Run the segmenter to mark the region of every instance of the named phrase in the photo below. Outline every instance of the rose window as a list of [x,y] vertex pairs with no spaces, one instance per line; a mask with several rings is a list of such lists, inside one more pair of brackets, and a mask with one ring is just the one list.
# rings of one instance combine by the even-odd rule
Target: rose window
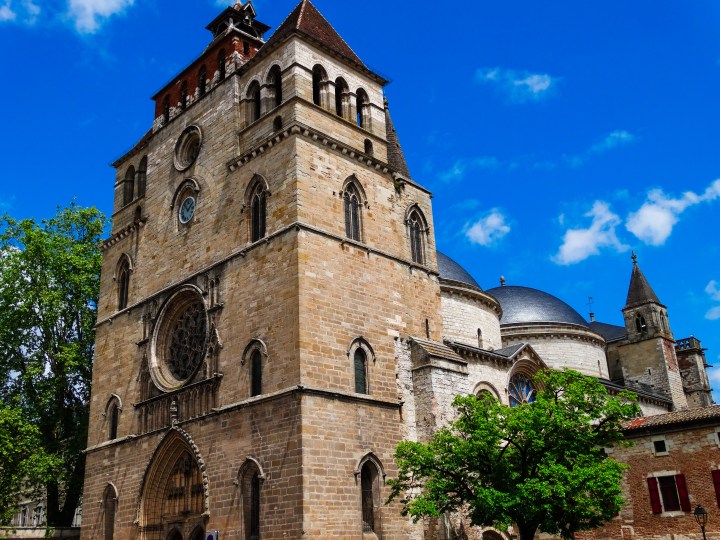
[[204,353],[207,330],[206,318],[204,306],[200,301],[187,307],[176,321],[171,331],[167,357],[167,366],[174,377],[179,380],[184,380],[192,376],[201,362]]
[[518,405],[535,401],[536,390],[535,386],[530,378],[521,374],[513,376],[510,380],[508,389],[510,405],[514,407]]

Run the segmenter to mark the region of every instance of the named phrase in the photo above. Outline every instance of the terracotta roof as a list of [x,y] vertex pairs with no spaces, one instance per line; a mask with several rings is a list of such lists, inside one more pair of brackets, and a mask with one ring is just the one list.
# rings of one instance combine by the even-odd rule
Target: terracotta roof
[[625,433],[658,428],[676,426],[686,424],[692,424],[710,422],[720,425],[720,405],[713,405],[708,407],[688,409],[662,414],[632,419],[624,424],[623,429]]
[[661,303],[649,283],[640,269],[635,256],[633,254],[633,268],[625,308],[632,307],[648,303],[654,303],[661,304]]
[[273,34],[265,46],[269,48],[274,44],[294,33],[303,34],[315,40],[321,44],[353,62],[365,67],[363,63],[325,18],[309,0],[302,0]]
[[[387,98],[385,98],[384,102],[386,129],[386,138],[388,146],[388,165],[407,179],[410,179],[411,177],[403,151],[398,138],[396,130],[390,116]],[[473,285],[477,285],[473,279]]]

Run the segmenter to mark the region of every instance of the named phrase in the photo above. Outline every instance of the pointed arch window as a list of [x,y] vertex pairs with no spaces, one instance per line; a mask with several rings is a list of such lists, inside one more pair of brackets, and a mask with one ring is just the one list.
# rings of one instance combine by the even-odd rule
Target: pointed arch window
[[250,368],[251,372],[251,397],[262,395],[262,355],[260,351],[256,349],[252,354],[251,359],[251,364]]
[[218,67],[219,81],[223,81],[226,76],[226,53],[225,49],[221,49],[218,55]]
[[355,393],[368,394],[367,376],[367,356],[361,348],[357,348],[354,353],[354,363],[355,385]]
[[269,75],[269,81],[273,108],[280,106],[283,101],[282,76],[281,71],[279,66],[276,65],[271,68]]
[[207,91],[207,69],[205,65],[202,65],[199,71],[198,80],[199,96],[201,97],[205,95]]
[[138,198],[140,197],[144,197],[146,192],[147,164],[147,156],[144,156],[141,160],[136,174],[137,194]]
[[425,253],[424,237],[427,231],[427,227],[423,216],[418,208],[413,208],[409,214],[407,220],[408,233],[410,242],[410,248],[412,261],[419,264],[426,264]]
[[117,509],[117,493],[112,485],[108,485],[105,490],[103,496],[103,540],[114,540],[114,533]]
[[369,109],[368,111],[369,99],[367,93],[362,89],[358,89],[356,93],[356,121],[358,126],[362,128],[368,128],[368,117]]
[[248,459],[240,473],[240,482],[242,502],[242,519],[243,531],[242,538],[245,540],[260,540],[261,536],[261,490],[264,477],[257,464],[254,460]]
[[130,204],[133,200],[134,196],[135,184],[135,170],[132,165],[127,171],[124,179],[123,186],[123,206]]
[[343,194],[345,221],[346,237],[353,240],[361,241],[361,209],[362,205],[359,191],[354,182],[350,182],[346,187]]
[[117,280],[118,310],[121,310],[126,308],[128,304],[131,268],[129,260],[127,256],[123,256],[120,262],[117,273]]
[[113,400],[110,404],[108,408],[107,416],[108,428],[108,440],[113,440],[117,439],[118,435],[119,413],[119,406],[116,400]]
[[367,460],[362,466],[360,473],[361,495],[362,519],[362,533],[374,533],[379,539],[381,536],[381,508],[382,502],[380,488],[380,484],[381,474],[377,467],[371,460]]
[[251,195],[251,217],[252,215],[251,236],[252,242],[255,242],[265,237],[266,233],[267,192],[264,185],[262,183],[258,182]]
[[313,67],[312,78],[313,100],[314,105],[323,106],[323,95],[325,88],[324,88],[327,81],[327,74],[323,67],[319,65]]

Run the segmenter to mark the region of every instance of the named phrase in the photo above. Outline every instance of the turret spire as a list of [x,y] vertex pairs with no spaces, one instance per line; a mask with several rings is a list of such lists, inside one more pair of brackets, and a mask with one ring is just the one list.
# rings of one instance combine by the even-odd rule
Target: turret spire
[[640,268],[637,262],[637,256],[634,251],[632,254],[633,268],[625,308],[629,308],[649,303],[661,304],[658,298]]

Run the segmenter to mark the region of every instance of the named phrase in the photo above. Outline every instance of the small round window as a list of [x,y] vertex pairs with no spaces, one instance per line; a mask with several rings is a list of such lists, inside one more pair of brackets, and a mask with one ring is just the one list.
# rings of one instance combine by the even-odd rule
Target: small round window
[[202,143],[202,132],[198,126],[193,125],[185,129],[175,145],[175,154],[174,165],[177,170],[183,171],[189,168],[196,160],[199,154]]
[[151,355],[151,374],[156,384],[164,390],[169,391],[180,387],[192,379],[202,363],[208,342],[208,318],[204,302],[198,292],[193,288],[187,288],[175,294],[168,302],[162,311],[153,337]]

